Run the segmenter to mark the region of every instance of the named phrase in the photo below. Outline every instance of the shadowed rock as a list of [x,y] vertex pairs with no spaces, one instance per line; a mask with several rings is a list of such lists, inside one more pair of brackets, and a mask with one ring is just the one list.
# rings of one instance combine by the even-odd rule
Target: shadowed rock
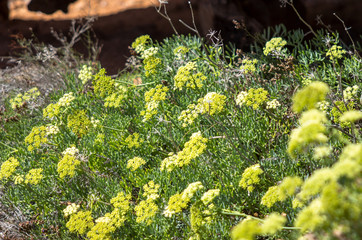
[[47,14],[51,14],[59,10],[64,11],[62,12],[67,13],[68,11],[68,5],[71,3],[77,1],[75,0],[33,0],[29,3],[28,8],[31,11],[40,11]]

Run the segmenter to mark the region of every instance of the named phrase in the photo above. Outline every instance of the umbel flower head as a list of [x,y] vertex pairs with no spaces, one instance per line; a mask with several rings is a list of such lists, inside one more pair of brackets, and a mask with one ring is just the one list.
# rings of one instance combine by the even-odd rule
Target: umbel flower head
[[305,109],[309,110],[317,107],[317,103],[323,101],[329,91],[329,89],[328,85],[322,82],[321,82],[316,81],[311,83],[295,94],[293,98],[293,105],[292,107],[295,112],[299,113]]
[[43,177],[42,173],[43,169],[41,168],[34,168],[36,169],[32,169],[26,174],[25,179],[25,184],[29,184],[36,185],[40,182]]
[[326,114],[318,110],[314,109],[303,113],[300,120],[299,119],[300,125],[298,128],[292,130],[288,146],[288,153],[293,157],[295,156],[295,152],[299,152],[304,149],[311,144],[325,143],[328,141],[328,137],[325,135],[326,129],[324,125],[327,121]]
[[9,159],[1,164],[0,171],[0,180],[4,179],[8,179],[15,171],[18,166],[20,165],[19,161],[15,158],[14,157],[10,157]]
[[201,182],[196,182],[189,184],[189,185],[182,193],[176,194],[170,197],[168,204],[164,212],[162,213],[167,217],[172,217],[173,215],[182,211],[182,209],[186,208],[188,204],[191,200],[195,193],[199,190],[203,189],[203,186]]
[[267,101],[268,92],[265,89],[261,88],[256,89],[252,88],[247,92],[243,91],[239,93],[239,94],[236,98],[236,102],[240,107],[244,105],[253,107],[253,109],[258,109],[263,103]]
[[197,88],[201,88],[203,86],[203,82],[206,80],[206,76],[203,73],[199,72],[195,73],[197,68],[196,63],[194,62],[188,62],[185,66],[181,66],[178,70],[175,77],[174,78],[174,84],[175,88],[181,90],[185,87],[193,89]]
[[260,180],[259,175],[263,173],[263,170],[261,169],[259,164],[256,164],[252,166],[245,169],[242,175],[242,178],[239,183],[239,186],[243,188],[249,190],[247,191],[251,192],[254,190],[254,186],[260,182]]
[[265,47],[263,48],[263,52],[265,56],[268,56],[269,54],[274,55],[280,55],[283,53],[282,48],[288,43],[280,37],[275,37],[277,38],[272,38],[271,40],[267,42]]

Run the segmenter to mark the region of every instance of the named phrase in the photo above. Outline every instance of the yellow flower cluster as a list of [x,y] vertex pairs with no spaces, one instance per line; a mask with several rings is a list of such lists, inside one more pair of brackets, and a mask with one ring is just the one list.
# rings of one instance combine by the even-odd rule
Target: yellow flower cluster
[[183,46],[178,46],[180,47],[176,47],[173,51],[173,52],[177,59],[182,59],[189,50],[189,49]]
[[354,87],[348,87],[343,91],[343,95],[345,100],[348,101],[352,99],[356,96],[357,96],[357,95],[359,88],[357,85],[352,86]]
[[153,56],[158,53],[158,50],[160,50],[156,47],[151,47],[145,50],[141,53],[141,58],[144,58],[145,59]]
[[67,217],[75,213],[79,210],[80,207],[81,206],[74,203],[73,203],[69,205],[63,210],[64,217]]
[[126,213],[130,208],[129,202],[131,198],[131,195],[126,195],[122,192],[119,192],[116,197],[112,198],[110,201],[110,202],[115,208],[119,208],[124,213]]
[[329,89],[328,85],[322,82],[315,81],[305,87],[301,90],[296,93],[293,98],[293,107],[292,105],[293,111],[294,111],[298,113],[306,109],[308,110],[313,109],[317,107],[317,103],[323,101],[329,91]]
[[76,167],[80,165],[80,161],[77,158],[77,154],[79,151],[79,150],[73,147],[71,148],[67,148],[63,153],[63,158],[58,162],[57,171],[61,179],[64,179],[65,176],[73,177],[75,175],[75,171]]
[[43,117],[45,118],[49,118],[49,119],[59,116],[60,112],[60,107],[57,103],[55,104],[52,103],[50,104],[46,107],[43,110]]
[[115,84],[117,89],[116,92],[115,92],[108,96],[104,99],[104,106],[107,107],[114,107],[116,108],[121,106],[124,101],[127,97],[127,88],[123,86],[118,86],[117,88],[117,84]]
[[326,56],[330,58],[332,60],[334,60],[341,59],[346,52],[342,47],[335,45],[333,45],[328,51],[326,54]]
[[147,162],[141,158],[139,157],[135,157],[133,158],[129,160],[128,159],[127,165],[127,169],[131,169],[129,170],[134,171],[136,170]]
[[195,193],[199,190],[203,189],[203,186],[201,182],[196,182],[189,184],[189,186],[181,193],[176,194],[170,197],[168,204],[164,212],[162,213],[167,217],[172,217],[173,215],[182,211],[182,209],[186,208],[188,204],[191,200]]
[[286,199],[294,194],[296,190],[303,182],[299,177],[287,177],[285,178],[284,178],[281,184],[277,186],[273,186],[269,188],[267,192],[264,195],[261,201],[261,204],[270,208],[271,207],[277,202],[286,200]]
[[68,115],[67,122],[67,127],[75,134],[80,137],[81,137],[87,134],[92,126],[92,124],[90,120],[87,115],[85,110],[78,110],[74,112],[73,113],[73,114]]
[[331,110],[331,114],[335,123],[340,123],[341,127],[345,128],[351,126],[350,122],[345,121],[341,121],[341,118],[344,113],[347,112],[347,108],[348,107],[349,110],[354,110],[354,102],[351,101],[347,103],[347,107],[346,106],[344,102],[342,101],[335,101],[334,104],[335,105]]
[[262,88],[258,88],[258,89],[251,88],[248,92],[243,91],[239,93],[237,97],[236,98],[236,103],[240,106],[246,105],[247,106],[252,106],[254,110],[255,109],[258,109],[267,99],[268,92]]
[[123,225],[126,220],[126,215],[130,208],[129,202],[131,198],[131,195],[126,195],[121,192],[115,197],[110,200],[111,204],[114,206],[114,210],[110,213],[106,213],[103,217],[100,217],[94,221],[97,223],[93,226],[92,226],[90,230],[87,234],[87,237],[91,240],[111,240],[110,234]]
[[204,205],[208,205],[211,201],[212,202],[215,197],[219,196],[220,192],[220,189],[211,189],[209,190],[203,194],[202,198],[201,196],[201,201],[202,201]]
[[141,143],[143,142],[143,139],[140,139],[139,133],[135,133],[131,135],[130,135],[126,138],[124,142],[127,147],[131,149],[131,148],[135,147],[133,148],[139,148]]
[[32,151],[36,148],[38,148],[43,144],[44,144],[48,143],[47,134],[47,127],[45,126],[40,126],[38,127],[33,127],[31,132],[29,134],[25,139],[25,143],[29,146],[27,147],[28,151]]
[[327,113],[327,111],[330,105],[330,103],[324,100],[323,101],[317,102],[316,106],[319,110],[325,112],[323,113]]
[[267,42],[265,47],[263,48],[263,52],[265,56],[268,56],[269,54],[274,55],[281,55],[282,51],[282,48],[288,43],[280,37],[275,37],[277,38],[272,38],[271,40]]
[[158,71],[159,68],[162,67],[162,61],[161,59],[154,56],[149,56],[149,57],[144,59],[143,61],[145,73],[146,78],[147,77],[155,75]]
[[232,240],[254,240],[256,235],[274,234],[283,227],[286,221],[285,217],[275,213],[272,213],[270,216],[263,220],[259,220],[252,218],[247,218],[243,220],[236,226],[232,229],[231,236]]
[[158,193],[160,186],[159,184],[155,184],[153,180],[152,180],[145,185],[143,187],[144,192],[142,196],[147,197],[147,201],[149,199],[155,200],[160,197]]
[[182,150],[176,154],[172,153],[168,154],[171,155],[165,159],[161,162],[161,168],[160,166],[161,171],[168,170],[166,171],[170,172],[176,167],[182,167],[188,165],[191,161],[192,160],[196,158],[202,154],[206,148],[207,139],[202,137],[201,132],[195,132],[197,133],[193,133],[189,141],[185,143],[183,150]]
[[69,220],[66,224],[66,226],[69,230],[71,232],[76,233],[81,235],[85,233],[87,230],[88,229],[93,227],[94,226],[93,219],[91,215],[92,214],[91,211],[80,211],[71,215]]
[[132,44],[133,45],[131,45],[134,50],[139,54],[143,52],[146,48],[147,43],[151,40],[150,36],[148,35],[144,35],[142,36],[141,36],[136,39],[135,40]]
[[21,107],[25,102],[27,102],[34,101],[40,94],[39,90],[36,87],[29,90],[23,94],[19,93],[16,97],[10,100],[11,107],[14,109]]
[[193,104],[189,105],[186,110],[183,110],[178,118],[178,120],[183,122],[182,126],[185,127],[188,125],[192,124],[197,117],[201,114],[206,114],[213,115],[222,112],[223,109],[225,104],[226,97],[223,95],[219,94],[215,92],[210,92],[205,95],[205,97],[199,99],[197,105]]
[[146,104],[145,106],[146,110],[145,111],[141,111],[141,116],[144,116],[143,122],[145,122],[152,118],[152,117],[158,113],[157,109],[160,102],[165,100],[166,98],[167,93],[169,90],[169,88],[161,85],[161,83],[154,88],[151,89],[145,93],[145,100]]
[[43,116],[44,118],[48,118],[50,119],[59,116],[60,112],[65,109],[70,106],[73,101],[74,101],[75,97],[72,92],[71,92],[64,94],[58,101],[58,102],[54,104],[54,103],[49,104],[47,107],[43,109]]
[[43,169],[41,168],[34,168],[36,169],[32,169],[26,174],[25,179],[25,184],[29,184],[36,185],[40,182],[43,177],[42,173]]
[[59,132],[59,128],[57,126],[53,125],[48,125],[46,129],[47,132],[46,133],[47,136],[52,135],[58,134]]
[[242,175],[242,177],[239,183],[239,186],[243,188],[248,190],[248,192],[252,192],[254,190],[254,186],[260,182],[260,180],[259,175],[263,173],[263,170],[261,169],[259,164],[255,164],[245,169]]
[[70,92],[65,94],[58,100],[57,104],[61,107],[66,107],[70,106],[71,102],[75,99],[75,95],[74,97],[73,92]]
[[279,104],[278,100],[274,99],[272,100],[267,102],[266,105],[267,103],[266,109],[275,109],[279,107],[280,106],[280,102]]
[[119,210],[121,209],[115,208],[111,213],[107,213],[102,217],[96,219],[96,223],[87,234],[87,237],[91,240],[110,240],[112,239],[110,235],[113,232],[118,228],[123,225],[126,219],[125,215]]
[[92,68],[91,66],[83,65],[79,73],[78,78],[81,80],[83,85],[87,83],[88,81],[92,79]]
[[143,186],[144,193],[141,195],[147,199],[143,200],[135,207],[136,217],[137,215],[136,222],[140,223],[142,222],[147,224],[145,225],[150,225],[153,221],[152,219],[156,214],[158,210],[158,206],[156,205],[155,200],[159,198],[159,196],[158,191],[160,186],[159,184],[155,184],[153,180],[150,181],[150,182]]
[[136,222],[141,223],[146,223],[146,225],[150,225],[153,221],[152,219],[156,214],[158,210],[158,207],[154,201],[155,200],[149,199],[145,200],[142,200],[135,208],[135,213],[137,217],[136,220]]
[[256,70],[256,65],[258,62],[258,60],[256,59],[249,59],[247,58],[242,60],[242,65],[240,67],[240,71],[241,69],[244,74],[254,73]]
[[181,66],[178,70],[174,78],[174,85],[177,89],[182,90],[183,87],[191,88],[193,89],[197,88],[201,88],[203,86],[203,82],[207,79],[206,77],[203,73],[197,72],[199,73],[194,73],[196,70],[196,63],[194,62],[190,62],[185,65],[186,66]]
[[341,122],[354,122],[358,121],[362,119],[362,112],[360,111],[354,110],[350,110],[352,111],[348,111],[343,114],[339,119]]
[[4,179],[8,179],[15,171],[16,169],[20,164],[18,160],[13,157],[10,157],[10,158],[1,164],[0,171],[0,180]]
[[303,113],[299,121],[301,125],[297,128],[292,130],[288,146],[288,152],[293,158],[295,155],[294,151],[298,152],[302,150],[310,144],[317,143],[323,143],[327,142],[328,138],[324,133],[326,132],[326,128],[323,124],[327,122],[327,119],[324,113],[315,109],[313,109]]
[[115,92],[116,92],[115,82],[111,77],[106,75],[106,71],[103,67],[95,76],[94,74],[93,83],[94,89],[94,93],[98,96],[102,98],[104,98],[111,95]]
[[190,104],[187,108],[186,110],[183,110],[178,118],[178,120],[183,122],[182,125],[184,127],[185,127],[193,123],[194,121],[199,115],[201,111],[200,107],[202,106],[198,104],[197,105],[193,104]]

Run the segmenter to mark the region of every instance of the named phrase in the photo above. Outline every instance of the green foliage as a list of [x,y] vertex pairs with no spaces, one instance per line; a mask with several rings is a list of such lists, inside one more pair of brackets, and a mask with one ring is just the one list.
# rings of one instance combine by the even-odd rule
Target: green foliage
[[[301,31],[295,31],[290,38],[282,26],[276,34],[268,33],[253,45],[256,53],[249,56],[238,56],[233,48],[224,52],[220,46],[206,45],[202,47],[202,40],[192,36],[175,36],[157,44],[147,35],[137,39],[132,45],[142,63],[135,73],[112,78],[104,70],[80,65],[80,72],[68,76],[67,82],[74,81],[65,92],[57,92],[47,105],[33,113],[21,101],[34,101],[33,97],[8,101],[5,117],[17,114],[19,122],[2,122],[0,149],[0,187],[9,200],[1,200],[6,204],[17,205],[29,218],[36,218],[44,224],[58,226],[59,232],[46,232],[46,237],[64,239],[86,238],[93,239],[231,239],[279,238],[292,239],[310,234],[316,237],[333,237],[337,231],[346,239],[360,239],[361,189],[360,175],[362,166],[360,81],[361,59],[336,46],[338,37],[326,46],[321,35],[308,42],[303,41]],[[38,237],[42,224],[29,231]]]

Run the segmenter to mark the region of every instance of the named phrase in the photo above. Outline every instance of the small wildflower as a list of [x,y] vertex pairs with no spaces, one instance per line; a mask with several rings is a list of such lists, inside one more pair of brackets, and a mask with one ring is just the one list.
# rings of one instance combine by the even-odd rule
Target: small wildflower
[[185,143],[185,145],[182,151],[178,152],[176,155],[172,153],[168,158],[164,159],[161,163],[161,171],[166,170],[170,172],[171,171],[176,167],[182,167],[188,165],[191,161],[192,160],[196,158],[202,154],[206,148],[207,139],[202,137],[201,132],[195,132],[197,133],[193,133],[189,141]]
[[69,220],[66,224],[66,226],[69,230],[70,232],[77,233],[81,235],[85,233],[87,229],[89,229],[93,227],[94,226],[93,219],[91,215],[91,211],[79,211],[71,215]]
[[274,55],[280,55],[283,53],[283,49],[282,49],[287,43],[286,41],[279,37],[275,38],[273,38],[269,41],[267,42],[265,47],[263,48],[263,52],[265,56],[268,56],[269,54]]
[[324,101],[319,102],[318,101],[316,105],[318,109],[324,112],[325,113],[326,113],[330,106],[330,103],[324,100]]
[[145,59],[153,56],[158,53],[158,50],[160,50],[156,47],[151,47],[145,50],[141,53],[141,58],[144,58]]
[[239,224],[234,227],[231,232],[231,236],[232,240],[253,240],[255,236],[262,233],[262,229],[258,220],[249,218],[245,218],[247,219],[242,220]]
[[154,56],[149,56],[149,57],[144,59],[143,61],[145,73],[145,76],[148,77],[156,75],[159,70],[162,66],[162,61],[161,59]]
[[280,102],[279,104],[278,100],[274,99],[275,100],[268,101],[267,104],[266,108],[269,109],[275,109],[279,107],[280,106]]
[[130,195],[126,195],[122,192],[119,192],[116,197],[112,198],[110,201],[110,202],[115,208],[119,208],[123,213],[126,213],[130,208],[130,202],[131,196]]
[[239,183],[239,186],[243,188],[248,190],[248,192],[252,192],[254,189],[254,185],[258,184],[260,181],[259,175],[263,173],[263,170],[261,169],[259,164],[256,164],[252,166],[245,169],[242,175],[242,178]]
[[146,163],[143,159],[139,157],[135,157],[135,158],[128,160],[127,165],[128,170],[130,168],[131,171],[134,171],[138,169],[138,168]]
[[15,98],[10,99],[10,103],[13,110],[14,109],[21,107],[25,102],[29,102],[37,100],[36,99],[40,94],[39,90],[36,87],[29,90],[23,94],[19,93]]
[[180,46],[176,48],[173,51],[173,52],[177,59],[182,59],[186,54],[189,50],[189,49],[183,46]]
[[247,106],[252,106],[255,110],[259,108],[267,99],[268,92],[262,88],[255,89],[251,88],[248,92],[243,92],[245,91],[240,92],[236,99],[236,103],[240,106],[246,105]]
[[153,221],[152,219],[156,214],[158,210],[158,206],[151,200],[142,200],[135,208],[135,213],[137,217],[136,220],[137,223],[141,223],[142,222],[148,224],[146,225],[150,225]]
[[75,134],[80,137],[81,137],[87,134],[89,131],[92,125],[90,120],[86,114],[85,110],[77,110],[72,114],[68,116],[67,121],[67,127]]
[[305,147],[310,144],[323,143],[327,142],[328,138],[324,133],[326,132],[326,128],[323,124],[327,122],[327,119],[324,113],[314,109],[306,112],[302,114],[301,118],[299,121],[301,126],[296,129],[292,130],[288,146],[288,153],[294,158],[294,151],[301,151]]
[[31,132],[29,134],[25,139],[25,142],[28,146],[28,151],[32,152],[35,148],[39,148],[42,144],[44,144],[48,143],[47,132],[47,127],[45,126],[40,126],[38,127],[33,127]]
[[160,84],[146,92],[144,96],[145,98],[146,105],[145,106],[146,110],[141,112],[141,115],[144,116],[143,122],[145,122],[152,118],[152,117],[158,113],[158,109],[159,103],[165,100],[167,95],[167,93],[169,90],[169,88],[161,85],[162,84]]
[[106,71],[103,67],[95,76],[94,74],[93,81],[94,93],[98,96],[102,98],[104,98],[111,95],[117,91],[116,86],[115,79],[114,81],[111,77],[106,75]]
[[75,213],[79,210],[80,207],[81,206],[74,203],[73,203],[69,205],[63,210],[64,217],[67,217]]
[[42,173],[43,169],[41,168],[35,168],[37,169],[32,169],[26,174],[25,179],[25,184],[29,184],[36,185],[40,182],[43,177]]
[[357,96],[357,95],[359,88],[357,85],[352,86],[354,87],[348,87],[343,91],[343,95],[345,100],[348,101],[352,99]]
[[20,165],[19,161],[15,158],[14,157],[10,157],[9,159],[1,164],[0,171],[0,180],[4,179],[8,179],[15,171],[18,166]]
[[346,52],[342,47],[335,45],[333,45],[328,51],[326,54],[326,56],[327,56],[332,60],[334,60],[341,59]]
[[65,94],[58,100],[57,104],[61,107],[66,107],[70,106],[71,102],[75,99],[75,95],[74,97],[73,92],[70,92]]
[[80,165],[80,161],[76,158],[76,155],[79,151],[73,147],[74,148],[70,148],[66,149],[63,153],[64,154],[63,158],[58,162],[57,170],[60,178],[64,180],[65,176],[73,177],[75,174],[75,169]]
[[135,51],[139,54],[140,54],[145,50],[147,45],[151,39],[149,35],[144,35],[139,37],[131,44],[133,45],[131,45],[134,50],[135,48]]
[[299,113],[305,109],[305,108],[308,110],[316,108],[316,104],[321,101],[325,100],[326,95],[329,91],[329,89],[328,85],[322,82],[314,81],[316,82],[313,82],[296,93],[293,98],[293,105],[292,107],[295,112]]
[[318,146],[320,147],[316,147],[314,150],[313,158],[319,160],[317,159],[321,159],[327,157],[331,154],[332,149],[328,146]]
[[105,96],[104,102],[104,106],[107,107],[113,107],[117,108],[121,106],[125,100],[127,96],[127,91],[128,91],[126,87],[120,86],[117,91],[106,97]]
[[53,125],[49,125],[48,127],[47,125],[46,134],[47,136],[51,135],[55,135],[59,133],[59,128],[57,126]]
[[92,68],[91,66],[83,65],[79,73],[78,78],[81,80],[83,85],[87,83],[88,81],[92,79]]
[[242,60],[242,66],[241,64],[240,68],[243,72],[245,74],[254,73],[256,71],[256,67],[255,66],[258,62],[258,60],[256,59],[247,59],[247,58]]
[[204,193],[202,197],[201,196],[201,201],[206,205],[207,205],[211,202],[212,202],[214,198],[218,196],[220,194],[220,190],[218,189],[211,189]]
[[185,65],[186,66],[181,66],[178,70],[175,77],[174,78],[174,85],[176,89],[182,90],[184,86],[185,87],[194,89],[196,88],[200,88],[203,86],[203,82],[206,80],[206,76],[200,72],[196,73],[196,63],[194,62],[190,62]]
[[60,112],[60,106],[58,104],[54,104],[52,103],[47,106],[47,107],[43,109],[43,117],[46,118],[52,119],[53,118],[59,116]]
[[140,138],[139,133],[135,133],[133,134],[128,136],[125,140],[126,141],[124,141],[128,148],[139,148],[141,143],[144,141],[141,139]]
[[172,217],[173,215],[182,211],[182,209],[186,208],[191,199],[197,191],[202,189],[203,187],[202,183],[200,182],[196,182],[189,184],[189,185],[182,193],[176,194],[170,197],[168,204],[164,212],[162,213],[167,217]]
[[352,111],[348,111],[344,113],[343,114],[339,119],[341,122],[354,122],[358,121],[362,119],[362,113],[361,111],[353,110]]
[[159,184],[155,184],[153,180],[152,180],[145,185],[143,187],[144,192],[142,196],[147,197],[147,200],[154,200],[158,198],[159,198],[158,189],[159,191],[160,186]]

